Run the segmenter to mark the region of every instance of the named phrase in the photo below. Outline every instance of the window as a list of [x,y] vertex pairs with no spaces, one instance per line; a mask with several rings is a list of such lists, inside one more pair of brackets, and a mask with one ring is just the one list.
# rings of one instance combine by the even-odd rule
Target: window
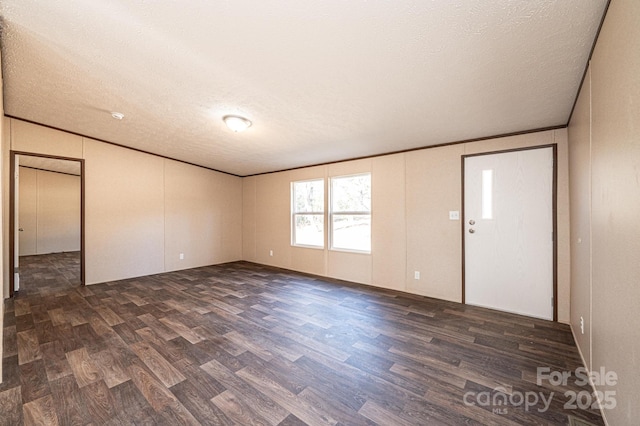
[[493,193],[493,170],[489,169],[490,170],[482,170],[482,219],[493,219],[493,203],[492,199]]
[[350,250],[366,252],[371,252],[371,174],[361,174],[359,175],[337,177],[331,178],[331,207],[330,211],[331,235],[331,249]]
[[292,245],[316,247],[324,247],[324,179],[292,182],[291,190],[292,194]]

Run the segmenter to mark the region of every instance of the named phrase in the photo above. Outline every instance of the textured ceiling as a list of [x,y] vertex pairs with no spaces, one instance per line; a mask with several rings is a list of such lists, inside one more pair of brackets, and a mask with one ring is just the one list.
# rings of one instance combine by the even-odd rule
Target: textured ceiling
[[68,174],[76,175],[80,176],[81,172],[80,162],[33,156],[25,155],[17,155],[17,164],[21,166],[50,171]]
[[[0,9],[3,19],[2,42],[5,114],[235,174],[246,175],[437,144],[566,124],[607,0],[417,0],[413,1],[353,0],[302,1],[296,0],[172,1],[79,1],[1,0]],[[220,119],[225,114],[241,114],[255,124],[244,133],[231,133]],[[125,113],[123,121],[113,120],[110,110]]]

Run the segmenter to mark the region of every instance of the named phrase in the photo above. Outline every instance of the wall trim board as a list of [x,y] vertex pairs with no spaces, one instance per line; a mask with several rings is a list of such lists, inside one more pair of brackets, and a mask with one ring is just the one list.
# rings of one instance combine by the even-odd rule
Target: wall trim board
[[80,158],[76,158],[11,150],[10,151],[10,169],[9,192],[9,294],[10,298],[14,296],[15,278],[15,243],[16,239],[15,230],[16,219],[15,214],[15,210],[16,156],[21,155],[26,156],[30,156],[69,161],[76,161],[80,163],[81,172],[80,176],[80,250],[81,254],[80,265],[80,273],[81,285],[84,286],[86,281],[85,278],[86,271],[85,264],[85,160]]
[[466,304],[466,289],[465,276],[466,272],[465,249],[465,225],[464,221],[465,217],[465,158],[466,158],[463,154],[460,159],[461,165],[461,177],[460,175],[461,183],[461,202],[460,207],[461,245],[461,288],[461,303]]
[[462,277],[462,303],[466,305],[465,296],[465,272],[466,268],[465,261],[465,224],[464,220],[465,216],[465,159],[467,158],[480,156],[541,149],[552,148],[553,164],[552,179],[552,226],[553,238],[552,257],[553,279],[553,321],[558,322],[558,209],[557,205],[558,193],[558,155],[557,143],[525,147],[478,153],[461,155],[461,217]]
[[5,117],[25,122],[31,124],[36,125],[58,131],[64,132],[73,135],[94,140],[100,142],[116,146],[122,148],[166,159],[175,161],[189,165],[237,177],[245,177],[243,176],[220,170],[204,166],[155,153],[132,147],[113,142],[95,137],[90,136],[64,129],[49,125],[7,114],[5,114]]
[[321,166],[374,158],[423,150],[428,149],[439,148],[454,145],[464,144],[517,136],[555,130],[566,129],[566,124],[514,132],[468,139],[418,147],[365,156],[349,158],[340,160],[289,168],[285,169],[253,174],[242,176],[243,177],[251,177],[265,175]]
[[553,154],[552,200],[553,236],[553,312],[553,321],[558,322],[558,148],[556,143],[552,144]]
[[86,285],[86,264],[85,260],[86,256],[86,247],[85,240],[86,236],[85,227],[85,204],[86,196],[85,198],[86,191],[85,176],[86,178],[85,167],[85,162],[83,158],[80,162],[81,170],[81,214],[81,275],[80,273],[81,281],[81,285],[84,286]]
[[599,37],[607,15],[612,0],[607,0],[605,7],[604,12],[602,16],[595,36],[592,45],[581,79],[580,83],[577,90],[569,116],[567,120],[566,127],[568,127],[571,121],[580,94],[590,65],[591,60],[595,50],[597,43]]
[[15,275],[15,198],[15,175],[16,171],[15,162],[15,157],[10,150],[9,194],[10,192],[9,203],[9,245],[8,249],[9,267],[9,298],[13,298],[14,294],[15,284],[14,273]]
[[[13,155],[19,155],[30,156],[41,157],[50,159],[70,161],[84,162],[84,159],[80,158],[62,156],[46,154],[36,153],[31,152],[27,151],[12,150],[9,152]],[[20,167],[25,167],[24,165]]]

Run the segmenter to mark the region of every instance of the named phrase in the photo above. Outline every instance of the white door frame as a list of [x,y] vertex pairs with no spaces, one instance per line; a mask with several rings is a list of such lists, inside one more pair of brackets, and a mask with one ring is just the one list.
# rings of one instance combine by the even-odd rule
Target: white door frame
[[558,180],[557,159],[557,144],[550,144],[527,147],[471,154],[461,156],[461,168],[462,172],[461,179],[462,192],[461,215],[462,253],[462,303],[466,305],[465,296],[465,272],[465,241],[466,237],[465,226],[465,166],[465,158],[485,155],[489,155],[546,148],[552,148],[553,154],[552,206],[553,236],[553,258],[552,262],[553,268],[553,321],[557,323],[558,317],[557,308],[558,304],[557,295],[557,208],[557,184]]

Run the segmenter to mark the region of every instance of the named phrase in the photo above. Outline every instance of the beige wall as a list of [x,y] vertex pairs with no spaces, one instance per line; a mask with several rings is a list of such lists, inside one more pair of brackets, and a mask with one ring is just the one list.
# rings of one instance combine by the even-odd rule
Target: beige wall
[[[583,88],[578,98],[569,128],[569,140],[571,225],[571,323],[576,341],[583,357],[587,368],[591,368],[591,223],[591,165],[590,161],[591,143],[590,127],[591,123],[590,96],[590,73],[588,71]],[[581,318],[584,323],[584,333],[582,333],[580,324]]]
[[[616,409],[604,411],[608,424],[636,424],[640,414],[640,316],[637,311],[640,298],[640,263],[637,258],[640,251],[640,224],[638,220],[640,209],[640,79],[640,3],[636,0],[612,0],[590,64],[590,75],[583,86],[578,107],[571,121],[570,138],[572,178],[572,244],[578,247],[577,238],[582,238],[581,246],[573,256],[574,268],[581,272],[572,281],[572,291],[575,295],[571,309],[572,327],[588,366],[597,371],[601,368],[617,373],[618,383],[614,386],[597,386],[599,391],[615,391]],[[583,337],[580,331],[579,316],[588,317],[592,312]]]
[[[86,282],[90,284],[242,259],[242,179],[221,173],[104,143],[14,119],[4,119],[10,128],[10,146],[13,150],[85,159],[85,208]],[[8,280],[4,284],[5,297],[8,297]],[[184,260],[179,259],[179,253],[184,253]],[[3,155],[8,156],[8,146]],[[8,194],[8,183],[4,187]]]
[[85,197],[86,267],[86,279],[88,284],[146,275],[164,272],[164,162],[162,158],[124,149],[85,138],[84,147],[86,192]]
[[16,174],[18,191],[15,197],[17,224],[18,231],[16,244],[18,245],[18,252],[19,256],[37,254],[37,170],[20,167]]
[[[242,247],[241,231],[242,222],[242,182],[239,178],[188,165],[177,161],[165,160],[165,269],[169,271],[203,266],[212,264],[240,260]],[[180,252],[184,255],[184,259],[180,260]]]
[[80,196],[81,190],[79,177],[65,174],[37,171],[37,198],[38,202],[37,209],[37,253],[39,254],[63,251],[80,251],[80,207],[81,203]]
[[[461,211],[461,157],[465,152],[465,146],[461,144],[413,152],[405,154],[406,162],[406,193],[407,265],[406,273],[402,276],[406,291],[418,294],[458,302],[462,301],[461,287],[462,283],[461,266],[462,251],[460,221],[451,221],[448,217],[448,211]],[[420,271],[421,280],[414,280],[414,271]]]
[[[406,212],[402,206],[406,206],[405,176],[406,170],[405,154],[393,155],[373,158],[371,162],[372,184],[372,206],[376,213],[372,225],[371,284],[397,290],[404,290],[404,279],[407,269],[407,226],[392,227],[388,225],[394,223],[405,224]],[[377,208],[385,204],[401,207],[396,209]]]
[[80,251],[80,177],[71,175],[20,167],[19,172],[19,227],[24,230],[19,233],[19,251],[21,256],[74,251]]
[[[569,211],[567,130],[556,130],[423,150],[250,177],[243,180],[243,258],[250,261],[434,297],[458,302],[462,299],[461,274],[461,222],[448,220],[449,210],[461,210],[461,155],[473,153],[557,143],[558,149],[558,268],[558,317],[561,322],[569,322]],[[360,173],[372,172],[372,254],[349,253],[329,250],[292,247],[290,239],[290,182],[300,180]],[[421,271],[421,280],[414,280],[414,271]]]

